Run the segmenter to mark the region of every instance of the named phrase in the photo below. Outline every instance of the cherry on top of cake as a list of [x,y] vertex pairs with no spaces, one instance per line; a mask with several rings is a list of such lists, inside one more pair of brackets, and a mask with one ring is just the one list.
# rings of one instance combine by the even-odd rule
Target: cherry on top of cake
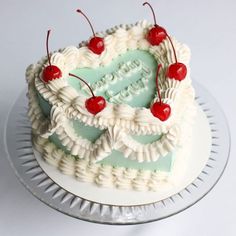
[[156,85],[159,99],[160,100],[152,104],[150,110],[154,117],[156,117],[162,121],[166,121],[169,117],[171,113],[171,107],[167,104],[163,102],[162,101],[161,95],[160,93],[158,77],[160,70],[162,66],[160,63],[157,68],[156,77]]
[[45,83],[47,83],[52,80],[57,79],[62,77],[62,73],[60,69],[56,66],[51,64],[51,59],[49,53],[49,38],[51,30],[49,30],[47,31],[46,44],[47,56],[49,64],[49,65],[45,67],[43,71],[42,78]]
[[106,101],[104,97],[100,96],[95,96],[93,91],[89,84],[83,79],[78,76],[77,76],[73,74],[69,73],[69,76],[72,76],[80,80],[84,83],[86,84],[90,91],[92,95],[92,97],[88,98],[85,103],[85,106],[88,111],[94,115],[95,115],[103,110],[106,106]]
[[167,77],[173,79],[180,81],[184,79],[186,77],[187,73],[187,68],[185,64],[178,62],[177,57],[176,51],[174,47],[173,43],[170,37],[164,28],[158,25],[156,20],[156,16],[154,11],[153,8],[150,3],[146,2],[144,2],[143,5],[144,7],[145,5],[149,6],[152,12],[154,21],[154,27],[149,30],[146,36],[147,39],[150,44],[154,46],[158,46],[161,42],[162,43],[167,37],[170,42],[173,50],[175,59],[175,63],[171,64],[168,68],[166,74]]
[[82,11],[83,10],[77,9],[77,12],[83,15],[89,24],[93,34],[93,36],[90,40],[87,46],[93,53],[100,55],[104,50],[105,49],[104,44],[104,39],[100,37],[97,37],[95,34],[95,32],[90,20],[89,19]]

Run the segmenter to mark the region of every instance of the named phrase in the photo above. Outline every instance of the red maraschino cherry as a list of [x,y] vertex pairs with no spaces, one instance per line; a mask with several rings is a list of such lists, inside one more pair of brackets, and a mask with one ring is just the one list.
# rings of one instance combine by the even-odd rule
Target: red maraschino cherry
[[169,117],[171,113],[171,107],[167,104],[162,102],[159,86],[158,79],[158,75],[160,70],[162,66],[163,65],[159,64],[157,69],[156,78],[156,84],[159,100],[159,101],[154,103],[151,107],[150,109],[152,114],[156,117],[162,121],[166,121]]
[[167,77],[180,81],[184,79],[186,77],[187,73],[187,68],[185,65],[185,64],[178,62],[177,59],[176,52],[173,43],[171,39],[164,28],[157,25],[156,18],[154,11],[152,7],[149,2],[145,2],[144,1],[143,6],[148,5],[150,8],[152,12],[154,20],[154,27],[150,29],[147,35],[147,39],[151,45],[156,46],[158,46],[161,42],[167,38],[170,42],[174,53],[175,59],[175,63],[171,64],[168,68],[166,75]]
[[95,115],[103,110],[106,106],[106,100],[101,96],[95,96],[91,88],[87,82],[81,78],[73,74],[69,73],[69,76],[72,76],[80,80],[85,83],[88,87],[92,95],[92,97],[88,98],[85,103],[85,106],[88,111],[94,115]]
[[156,17],[153,9],[150,3],[144,1],[143,6],[148,5],[150,8],[152,12],[154,21],[154,27],[150,29],[146,37],[149,43],[154,46],[158,46],[166,37],[167,36],[166,31],[163,27],[159,26],[156,21]]
[[52,80],[57,79],[62,77],[62,73],[60,69],[56,66],[51,64],[50,56],[49,53],[49,49],[48,45],[49,37],[51,31],[49,29],[47,32],[46,44],[47,54],[49,64],[50,65],[44,68],[42,78],[45,83],[47,83]]
[[171,64],[168,68],[166,74],[167,77],[173,79],[180,81],[181,81],[186,78],[187,72],[187,68],[185,64],[178,62],[175,48],[174,47],[173,43],[169,35],[167,33],[167,37],[171,44],[174,54],[175,59],[175,63]]
[[99,37],[96,36],[92,25],[90,21],[86,15],[79,9],[77,9],[77,12],[83,15],[88,22],[91,28],[93,35],[93,36],[90,40],[87,46],[88,46],[89,49],[94,53],[100,55],[104,50],[104,42],[103,38]]

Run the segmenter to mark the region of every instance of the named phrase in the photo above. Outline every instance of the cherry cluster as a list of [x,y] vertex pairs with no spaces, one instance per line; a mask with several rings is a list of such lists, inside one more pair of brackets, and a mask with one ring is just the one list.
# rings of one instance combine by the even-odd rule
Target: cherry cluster
[[[168,68],[166,72],[166,77],[180,81],[186,77],[187,73],[187,67],[182,63],[178,62],[176,52],[172,40],[163,27],[157,25],[156,18],[154,11],[151,5],[146,1],[142,6],[148,5],[152,12],[154,20],[154,26],[148,32],[146,37],[149,43],[154,46],[157,46],[163,42],[166,38],[170,41],[174,54],[175,59],[175,63],[171,64]],[[156,85],[159,97],[159,101],[153,104],[150,109],[153,115],[162,121],[164,121],[168,119],[171,113],[171,108],[169,105],[162,102],[161,97],[158,81],[158,76],[162,66],[163,65],[159,64],[157,69],[156,78]],[[72,76],[80,80],[87,85],[93,97],[88,98],[85,103],[85,106],[88,111],[94,115],[102,111],[106,106],[106,101],[104,97],[100,96],[95,96],[91,88],[87,82],[83,79],[75,75],[70,73],[69,76]],[[46,46],[47,54],[49,65],[45,67],[43,71],[42,78],[45,83],[62,77],[62,73],[60,69],[56,66],[51,64],[51,59],[49,53],[49,42],[50,30],[48,30],[46,40]],[[105,48],[104,43],[104,39],[95,35],[95,32],[91,23],[87,16],[78,8],[77,12],[83,15],[89,24],[93,34],[93,36],[88,43],[87,46],[93,53],[99,55],[103,52]]]
[[[144,7],[145,5],[149,6],[152,12],[154,20],[154,27],[151,28],[148,32],[146,36],[146,37],[148,41],[151,45],[156,46],[160,45],[166,38],[170,41],[174,54],[175,59],[175,63],[172,64],[168,66],[168,68],[166,72],[166,77],[180,81],[181,81],[186,78],[187,72],[187,68],[185,64],[178,62],[177,57],[176,51],[175,49],[172,41],[165,29],[157,24],[156,17],[154,11],[152,7],[149,2],[144,2],[143,5]],[[154,103],[151,107],[150,109],[153,115],[154,116],[158,118],[162,121],[164,121],[168,119],[171,113],[171,107],[167,104],[162,102],[158,83],[158,75],[162,65],[158,65],[156,77],[156,83],[159,99],[159,101]]]
[[146,37],[150,44],[154,46],[158,46],[161,42],[162,43],[167,37],[170,42],[173,50],[175,59],[175,63],[171,64],[168,68],[166,74],[167,77],[173,79],[180,81],[184,79],[186,77],[187,73],[187,68],[185,64],[178,62],[176,52],[172,41],[170,37],[167,33],[165,29],[157,24],[155,14],[153,9],[150,3],[146,2],[142,4],[144,5],[142,6],[148,5],[150,8],[152,12],[154,20],[154,27],[149,30]]
[[[86,109],[91,113],[95,115],[101,111],[106,107],[106,100],[101,96],[95,96],[91,88],[87,82],[81,78],[73,74],[69,74],[69,76],[71,76],[75,77],[79,79],[86,84],[91,92],[92,95],[93,96],[86,100],[85,105]],[[46,47],[48,60],[49,64],[48,66],[44,68],[42,78],[45,83],[48,83],[49,81],[57,79],[62,77],[62,73],[60,69],[56,66],[51,64],[51,59],[49,53],[49,42],[50,30],[48,30],[46,40]],[[79,9],[78,8],[77,12],[83,15],[88,22],[91,28],[93,35],[93,36],[90,40],[87,46],[93,53],[100,55],[104,50],[104,42],[103,38],[99,37],[96,36],[92,25],[90,21],[86,15]]]

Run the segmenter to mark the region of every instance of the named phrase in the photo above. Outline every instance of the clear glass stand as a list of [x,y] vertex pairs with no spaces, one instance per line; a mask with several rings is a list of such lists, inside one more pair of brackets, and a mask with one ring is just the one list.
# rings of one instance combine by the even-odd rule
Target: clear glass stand
[[45,173],[36,158],[32,147],[31,138],[31,128],[30,123],[27,117],[27,105],[26,90],[22,92],[10,111],[5,128],[5,146],[8,153],[9,160],[17,176],[26,188],[37,198],[49,206],[63,213],[76,218],[92,222],[107,224],[119,224],[123,225],[144,223],[159,220],[176,214],[188,208],[204,197],[215,185],[222,175],[228,160],[230,148],[230,135],[226,119],[219,106],[211,95],[201,86],[194,81],[194,87],[196,91],[196,101],[204,112],[208,120],[211,131],[211,137],[212,141],[210,154],[206,164],[199,175],[192,183],[187,185],[179,192],[159,201],[146,204],[132,205],[118,205],[106,204],[86,199],[79,196],[68,191],[57,183]]

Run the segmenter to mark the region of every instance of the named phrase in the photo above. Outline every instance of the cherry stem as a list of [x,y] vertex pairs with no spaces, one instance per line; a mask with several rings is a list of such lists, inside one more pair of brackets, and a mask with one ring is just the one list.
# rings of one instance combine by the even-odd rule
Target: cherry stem
[[178,62],[177,57],[176,51],[174,46],[173,43],[173,42],[168,34],[166,34],[169,41],[170,41],[174,54],[176,64]]
[[152,12],[154,21],[154,25],[157,26],[158,26],[157,23],[155,14],[153,8],[150,3],[146,2],[145,3],[144,1],[143,6],[148,5],[150,8]]
[[95,96],[91,88],[87,82],[81,78],[73,74],[69,73],[69,77],[70,76],[74,77],[80,80],[86,84],[90,91],[93,97],[95,97]]
[[94,38],[95,37],[95,33],[92,25],[91,22],[87,16],[79,9],[77,9],[77,12],[83,15],[89,24],[91,28]]
[[47,32],[46,45],[47,55],[50,67],[52,66],[51,63],[49,52],[49,45],[48,47],[49,41],[49,37],[51,30],[48,30]]
[[156,84],[159,100],[160,104],[162,104],[162,101],[159,87],[158,78],[159,73],[161,68],[162,68],[162,64],[159,64],[157,68],[156,77]]

